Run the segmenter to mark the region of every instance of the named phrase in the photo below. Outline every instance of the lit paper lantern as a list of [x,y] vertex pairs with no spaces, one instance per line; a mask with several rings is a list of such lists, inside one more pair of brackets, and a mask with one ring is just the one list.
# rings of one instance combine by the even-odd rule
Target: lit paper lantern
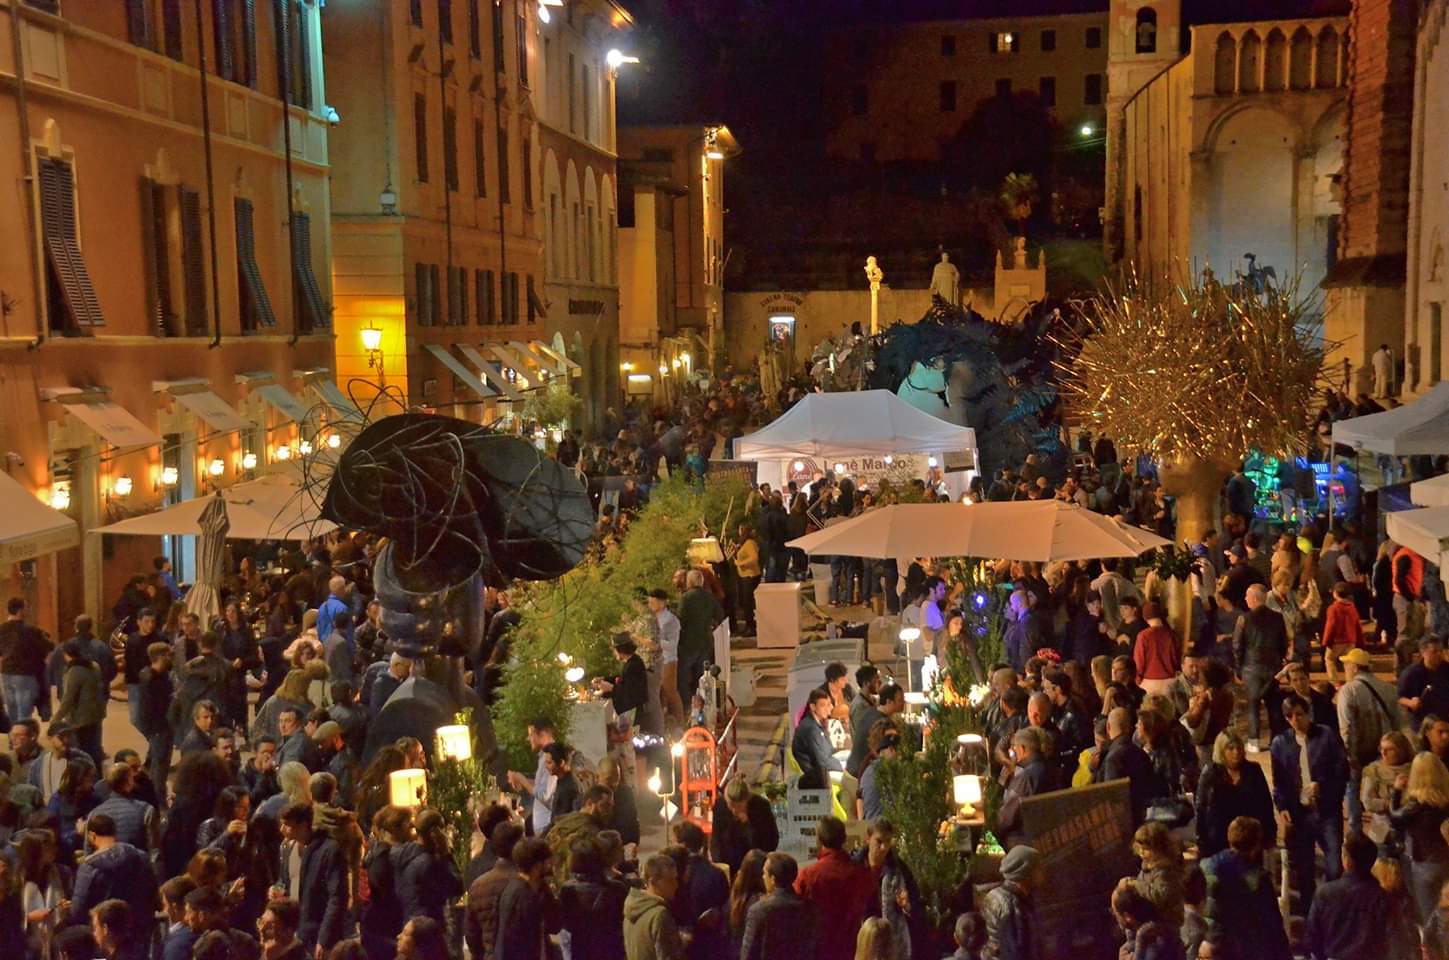
[[471,759],[471,734],[469,728],[465,725],[449,725],[438,728],[436,732],[438,753],[441,758],[462,761]]
[[981,778],[976,775],[966,774],[953,777],[953,800],[961,809],[961,815],[966,818],[972,818],[975,814],[974,805],[981,802],[982,797]]
[[717,538],[711,536],[692,539],[687,551],[687,555],[690,561],[696,565],[705,564],[722,563],[725,558],[721,547]]
[[389,774],[389,801],[391,805],[413,808],[421,807],[426,790],[426,770],[410,768],[394,771]]

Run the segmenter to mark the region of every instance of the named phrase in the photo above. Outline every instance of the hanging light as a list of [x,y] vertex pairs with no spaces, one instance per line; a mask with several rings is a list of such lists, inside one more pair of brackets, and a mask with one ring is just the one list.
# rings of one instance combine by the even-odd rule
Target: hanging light
[[69,508],[71,501],[70,481],[56,481],[52,486],[49,501],[52,508],[56,510],[63,511]]
[[222,476],[225,470],[225,462],[220,458],[213,458],[209,463],[207,467],[207,472],[213,477],[218,477]]
[[289,445],[279,445],[275,454],[276,459],[280,461],[285,461],[290,459],[292,455],[292,451]]
[[307,440],[302,440],[299,444],[299,451],[304,457],[313,453],[313,446],[311,442]]
[[438,754],[440,758],[461,761],[469,760],[472,755],[471,732],[466,725],[457,724],[439,727],[436,732]]
[[394,771],[389,774],[389,801],[391,805],[413,808],[421,807],[426,791],[426,771],[418,768],[408,768]]
[[177,484],[179,479],[179,473],[176,467],[172,466],[164,466],[161,471],[160,476],[160,481],[162,485],[169,486],[173,486]]
[[252,452],[245,452],[242,457],[242,466],[244,470],[249,471],[254,470],[257,465],[258,459],[256,454]]
[[335,450],[341,447],[341,439],[340,434],[332,433],[327,437],[327,446],[331,449]]
[[113,483],[113,493],[117,496],[128,496],[132,493],[133,487],[133,481],[131,477],[127,475],[123,475],[116,478]]

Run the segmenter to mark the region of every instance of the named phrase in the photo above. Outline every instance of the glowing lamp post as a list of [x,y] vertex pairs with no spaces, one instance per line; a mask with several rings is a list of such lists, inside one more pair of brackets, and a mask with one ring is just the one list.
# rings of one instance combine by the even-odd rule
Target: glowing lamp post
[[389,774],[389,801],[392,805],[413,808],[422,806],[426,791],[426,770],[414,768],[396,770]]

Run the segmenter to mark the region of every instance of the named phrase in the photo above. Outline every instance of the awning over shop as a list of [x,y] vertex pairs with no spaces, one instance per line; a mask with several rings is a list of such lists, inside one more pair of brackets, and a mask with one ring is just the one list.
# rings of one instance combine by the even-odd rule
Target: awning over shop
[[40,501],[20,483],[7,474],[0,473],[0,565],[15,563],[79,545],[80,536],[79,527],[74,519]]
[[285,388],[275,383],[267,383],[254,388],[267,404],[278,410],[295,423],[301,424],[308,418],[308,408],[301,400]]
[[103,391],[67,388],[43,392],[47,398],[62,403],[68,412],[74,415],[105,441],[118,449],[132,449],[161,444],[162,438],[159,433],[144,424],[131,413],[109,399]]
[[168,392],[183,406],[215,430],[219,432],[228,433],[249,429],[255,425],[208,388],[206,381],[160,382],[152,383],[156,392]]
[[513,343],[504,343],[493,341],[484,344],[484,348],[508,368],[512,369],[516,375],[518,386],[526,390],[541,385],[541,379],[531,371],[530,366],[536,366],[536,361],[531,362],[525,359],[528,354],[527,350],[518,351]]
[[534,353],[554,365],[560,374],[566,376],[577,376],[581,374],[581,366],[553,347],[539,340],[529,342]]
[[533,349],[531,345],[518,341],[508,341],[507,345],[515,355],[519,356],[528,364],[539,371],[539,376],[530,378],[534,385],[541,385],[548,379],[556,373],[552,359],[542,356]]
[[[265,539],[304,540],[325,534],[336,528],[336,524],[321,517],[319,498],[293,475],[281,474],[239,484],[222,491],[221,496],[226,500],[229,525],[227,539]],[[211,498],[205,495],[145,515],[134,517],[89,531],[93,533],[146,536],[173,535],[198,535],[202,533],[201,516]]]
[[492,390],[480,380],[478,376],[468,369],[442,345],[425,343],[423,348],[440,362],[456,377],[476,393],[485,398],[496,396],[497,392]]
[[326,404],[330,408],[340,417],[344,420],[352,420],[360,423],[366,421],[361,411],[351,399],[347,397],[336,383],[328,379],[313,380],[309,385]]
[[521,398],[498,367],[492,362],[483,357],[478,349],[468,344],[459,344],[458,349],[479,371],[491,387],[495,388],[505,401],[519,401]]
[[1394,409],[1335,422],[1332,428],[1333,443],[1392,456],[1431,455],[1449,453],[1449,382],[1441,382],[1417,400]]

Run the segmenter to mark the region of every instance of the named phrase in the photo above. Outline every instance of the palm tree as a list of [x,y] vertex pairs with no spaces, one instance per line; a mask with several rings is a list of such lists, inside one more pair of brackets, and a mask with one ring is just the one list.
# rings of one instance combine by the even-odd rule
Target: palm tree
[[1009,173],[1003,181],[1000,194],[1000,199],[1008,217],[1016,220],[1019,236],[1025,236],[1025,222],[1031,214],[1033,205],[1038,200],[1039,188],[1035,175],[1028,173]]

